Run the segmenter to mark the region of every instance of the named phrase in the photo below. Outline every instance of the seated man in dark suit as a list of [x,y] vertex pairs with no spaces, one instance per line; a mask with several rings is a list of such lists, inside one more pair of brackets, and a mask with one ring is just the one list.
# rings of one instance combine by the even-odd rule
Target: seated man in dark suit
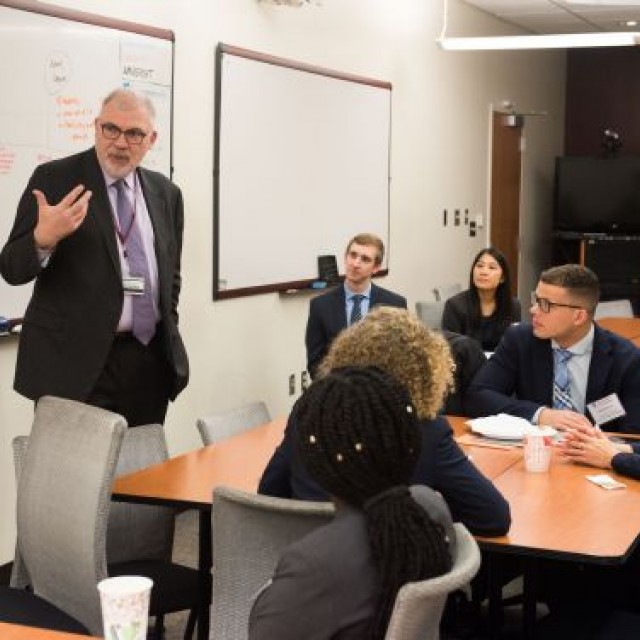
[[606,398],[614,403],[618,399],[626,415],[617,415],[600,426],[609,431],[640,432],[640,351],[630,341],[604,330],[594,323],[594,313],[599,297],[599,283],[596,275],[584,266],[569,264],[544,270],[532,298],[532,323],[513,326],[507,330],[497,350],[475,377],[466,395],[465,406],[468,415],[475,417],[506,413],[527,419],[536,424],[553,426],[560,429],[578,428],[592,425],[586,414],[589,403]]
[[338,333],[349,325],[365,316],[370,309],[377,305],[407,308],[406,298],[371,283],[371,278],[380,269],[384,256],[384,244],[380,238],[372,234],[360,234],[349,240],[344,259],[345,276],[344,283],[313,299],[310,304],[309,316],[306,331],[307,369],[313,379],[321,361],[327,353],[331,343]]

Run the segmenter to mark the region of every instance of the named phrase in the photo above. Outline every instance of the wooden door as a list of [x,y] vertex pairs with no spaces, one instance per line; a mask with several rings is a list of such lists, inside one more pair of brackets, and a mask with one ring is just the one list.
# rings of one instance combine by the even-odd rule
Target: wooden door
[[519,228],[521,171],[522,135],[523,124],[522,117],[494,112],[492,125],[492,147],[490,244],[501,251],[505,256],[510,268],[513,296],[518,295]]

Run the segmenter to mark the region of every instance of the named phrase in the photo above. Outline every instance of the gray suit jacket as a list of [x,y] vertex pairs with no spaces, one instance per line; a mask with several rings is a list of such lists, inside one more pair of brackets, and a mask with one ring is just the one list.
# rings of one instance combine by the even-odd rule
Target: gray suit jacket
[[[380,588],[378,575],[372,559],[367,534],[365,517],[360,511],[347,507],[340,507],[334,520],[329,524],[319,528],[288,547],[281,557],[272,580],[258,597],[251,612],[249,624],[249,640],[361,640],[366,637],[375,613]],[[450,541],[455,541],[455,533],[447,505],[439,495],[428,487],[413,486],[412,496],[429,514],[431,518],[442,525]],[[455,548],[451,548],[451,555],[455,558]]]
[[[0,272],[7,282],[15,285],[35,281],[33,294],[26,311],[20,340],[14,385],[18,392],[32,399],[50,394],[83,401],[92,390],[104,366],[115,334],[123,303],[122,277],[112,212],[103,177],[94,149],[38,166],[22,196],[11,234],[0,255]],[[181,284],[180,270],[183,224],[183,205],[180,190],[161,174],[138,168],[138,174],[153,227],[158,273],[160,325],[164,351],[173,372],[172,399],[184,388],[188,379],[188,360],[178,329],[177,307]],[[86,218],[77,231],[59,243],[45,268],[40,266],[32,233],[37,221],[37,204],[31,190],[40,189],[51,203],[57,203],[79,183],[93,192]]]

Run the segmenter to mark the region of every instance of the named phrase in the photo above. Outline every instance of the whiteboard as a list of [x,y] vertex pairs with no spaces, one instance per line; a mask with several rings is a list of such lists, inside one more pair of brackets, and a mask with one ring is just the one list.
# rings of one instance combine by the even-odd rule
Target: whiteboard
[[[158,141],[145,159],[145,166],[171,176],[171,135],[173,36],[171,32],[44,5],[34,13],[34,2],[0,1],[0,85],[3,89],[0,105],[0,200],[2,207],[0,218],[0,244],[4,244],[10,232],[19,200],[33,171],[38,164],[87,149],[93,145],[93,121],[99,112],[102,99],[118,85],[146,93],[153,100],[157,113]],[[0,278],[0,315],[11,318],[23,317],[33,285],[10,286]]]
[[305,287],[318,278],[317,256],[336,254],[339,266],[349,238],[363,232],[378,234],[388,247],[389,210],[391,87],[390,83],[353,76],[220,44],[217,53],[216,128],[214,214],[214,299]]

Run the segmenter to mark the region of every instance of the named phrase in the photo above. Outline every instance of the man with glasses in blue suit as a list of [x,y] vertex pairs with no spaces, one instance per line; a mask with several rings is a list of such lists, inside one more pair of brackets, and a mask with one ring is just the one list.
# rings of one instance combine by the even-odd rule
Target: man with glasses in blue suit
[[474,378],[466,395],[465,410],[470,417],[478,417],[504,413],[527,419],[535,424],[552,426],[561,430],[600,423],[599,415],[594,416],[588,406],[599,400],[609,408],[607,420],[598,425],[607,431],[640,432],[640,350],[629,341],[599,327],[594,321],[594,312],[599,299],[599,284],[597,276],[586,267],[574,263],[549,268],[542,273],[531,301],[531,324],[522,323],[509,328],[493,356]]

